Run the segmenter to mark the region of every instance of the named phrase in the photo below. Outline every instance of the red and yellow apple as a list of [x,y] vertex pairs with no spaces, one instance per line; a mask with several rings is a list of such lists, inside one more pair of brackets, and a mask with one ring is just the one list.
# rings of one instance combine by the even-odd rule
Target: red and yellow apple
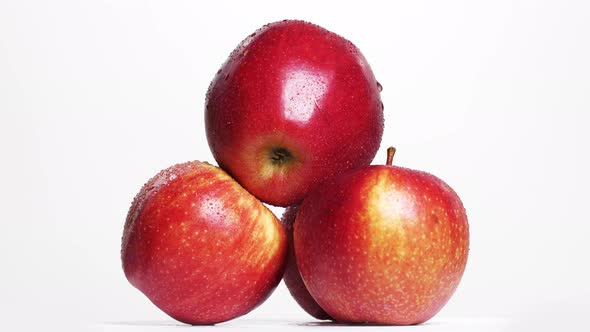
[[283,278],[285,284],[292,296],[302,309],[315,318],[322,320],[330,319],[330,317],[317,303],[313,298],[307,289],[301,277],[299,270],[297,266],[293,243],[293,224],[294,224],[298,208],[295,206],[291,207],[288,207],[283,214],[281,221],[285,227],[289,242],[289,246],[285,271]]
[[238,183],[222,170],[207,163],[187,162],[162,171],[146,183],[134,200],[127,216],[122,243],[122,259],[124,272],[130,283],[146,295],[156,306],[175,319],[190,324],[215,324],[246,314],[264,301],[280,282],[283,273],[287,249],[286,234],[278,219],[257,199],[241,187]]
[[320,306],[337,321],[405,325],[421,323],[433,317],[447,302],[458,286],[466,265],[469,245],[468,219],[461,201],[453,189],[437,177],[427,173],[391,165],[394,151],[390,148],[387,165],[368,166],[351,171],[331,179],[311,193],[300,206],[294,226],[294,245],[298,267],[306,287]]
[[300,202],[313,187],[340,172],[370,164],[380,144],[383,130],[383,105],[380,98],[381,87],[375,78],[369,64],[356,46],[340,36],[316,25],[301,21],[285,20],[264,26],[241,42],[213,78],[206,96],[205,121],[207,139],[213,155],[219,165],[236,179],[245,189],[264,202],[280,206],[289,206]]

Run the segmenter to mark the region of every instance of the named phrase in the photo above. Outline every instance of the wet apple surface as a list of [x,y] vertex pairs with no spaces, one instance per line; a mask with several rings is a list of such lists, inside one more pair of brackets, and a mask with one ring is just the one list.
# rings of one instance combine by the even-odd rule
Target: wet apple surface
[[122,259],[124,272],[131,284],[140,290],[158,307],[175,319],[190,324],[212,324],[228,320],[245,314],[260,304],[270,295],[282,278],[287,248],[286,234],[277,218],[258,200],[250,194],[221,169],[206,163],[191,162],[173,166],[161,172],[145,184],[131,206],[125,226],[122,244]]
[[205,120],[208,142],[216,161],[250,192],[263,201],[277,206],[287,206],[300,202],[310,189],[334,174],[370,163],[380,145],[383,129],[383,105],[380,98],[380,87],[363,55],[351,42],[321,27],[301,21],[281,21],[264,26],[241,43],[233,52],[214,78],[207,93]]

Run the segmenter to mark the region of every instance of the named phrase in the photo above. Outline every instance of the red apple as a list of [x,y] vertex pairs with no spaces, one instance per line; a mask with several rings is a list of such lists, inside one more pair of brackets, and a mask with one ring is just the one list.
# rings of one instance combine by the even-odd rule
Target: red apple
[[389,149],[388,164],[364,167],[331,179],[308,196],[301,205],[294,226],[294,243],[298,267],[309,292],[322,308],[337,321],[405,325],[421,323],[431,318],[444,306],[456,289],[464,271],[468,254],[469,238],[468,221],[463,205],[455,192],[439,178],[427,173],[390,165],[394,149]]
[[323,321],[332,318],[318,305],[309,292],[304,284],[297,266],[293,243],[293,224],[295,220],[298,208],[294,206],[286,209],[281,219],[281,221],[285,227],[289,243],[289,247],[287,257],[287,261],[283,280],[290,293],[302,309],[312,316]]
[[246,314],[264,301],[272,292],[282,277],[287,250],[287,239],[283,228],[275,216],[259,201],[222,170],[207,163],[190,162],[174,166],[162,171],[146,183],[133,201],[126,220],[122,242],[122,259],[124,272],[129,282],[141,291],[158,307],[176,320],[190,324],[212,324],[225,321]]
[[347,40],[334,33],[307,22],[286,20],[266,25],[242,41],[225,62],[212,81],[206,96],[205,123],[208,142],[215,160],[246,189],[264,202],[280,206],[292,205],[301,202],[311,188],[337,173],[369,164],[380,146],[383,129],[383,105],[380,99],[381,88],[360,50]]

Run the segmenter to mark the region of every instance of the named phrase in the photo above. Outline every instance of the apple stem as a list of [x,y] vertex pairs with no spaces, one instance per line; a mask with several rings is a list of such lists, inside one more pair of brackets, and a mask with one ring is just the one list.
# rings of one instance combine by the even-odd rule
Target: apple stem
[[393,161],[394,153],[395,155],[396,149],[392,146],[387,149],[387,156],[386,165],[391,166]]

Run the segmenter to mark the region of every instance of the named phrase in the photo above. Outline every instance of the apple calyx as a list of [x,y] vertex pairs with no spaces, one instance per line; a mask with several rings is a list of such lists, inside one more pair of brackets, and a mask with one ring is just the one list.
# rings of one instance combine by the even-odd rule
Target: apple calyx
[[388,166],[392,166],[393,158],[396,151],[396,148],[392,146],[390,146],[387,150],[387,156],[386,165]]
[[280,166],[290,163],[294,157],[292,153],[287,149],[283,147],[272,147],[269,153],[269,158],[273,165]]

